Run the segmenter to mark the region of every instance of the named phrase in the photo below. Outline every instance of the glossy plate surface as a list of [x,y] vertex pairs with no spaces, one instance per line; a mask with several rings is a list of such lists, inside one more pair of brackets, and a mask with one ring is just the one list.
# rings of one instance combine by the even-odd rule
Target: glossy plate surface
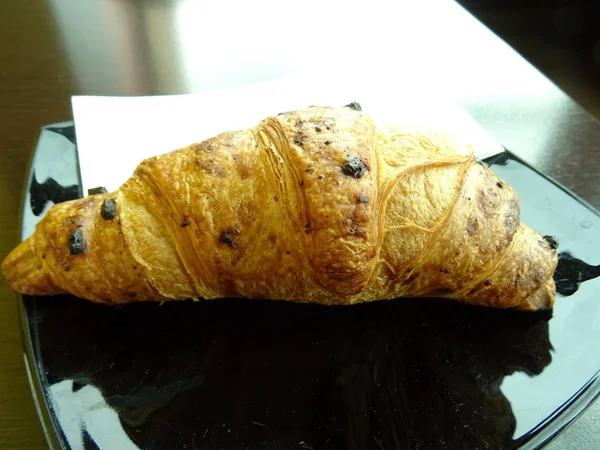
[[[23,298],[23,330],[33,389],[51,444],[59,448],[88,449],[292,449],[533,448],[543,444],[575,417],[598,395],[600,360],[600,243],[596,237],[600,229],[600,216],[590,208],[541,175],[507,154],[489,159],[492,169],[518,191],[523,222],[545,234],[559,238],[561,257],[556,279],[560,291],[554,311],[531,314],[471,307],[447,301],[429,299],[389,301],[351,307],[327,307],[241,299],[167,304],[137,304],[118,308],[99,305],[69,297]],[[27,235],[52,202],[81,196],[73,129],[69,123],[43,129],[34,157],[23,209],[23,236]]]

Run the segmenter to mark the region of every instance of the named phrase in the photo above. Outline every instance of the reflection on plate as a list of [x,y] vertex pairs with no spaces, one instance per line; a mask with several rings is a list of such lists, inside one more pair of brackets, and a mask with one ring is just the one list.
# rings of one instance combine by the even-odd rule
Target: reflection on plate
[[[118,422],[98,423],[87,412],[98,407],[115,410],[127,437],[140,448],[226,448],[313,449],[426,448],[509,448],[517,424],[509,402],[499,388],[504,377],[518,371],[537,376],[551,361],[548,321],[552,313],[523,314],[515,311],[496,311],[430,299],[390,301],[340,308],[238,299],[193,303],[128,305],[119,310],[70,298],[56,298],[51,302],[30,300],[32,313],[45,319],[37,325],[42,339],[40,343],[50,390],[68,381],[72,392],[58,392],[52,397],[59,416],[79,398],[81,410],[67,414],[79,426],[60,425],[76,434],[65,437],[71,442],[81,436],[80,424],[94,440],[119,431]],[[98,403],[86,400],[91,395]]]

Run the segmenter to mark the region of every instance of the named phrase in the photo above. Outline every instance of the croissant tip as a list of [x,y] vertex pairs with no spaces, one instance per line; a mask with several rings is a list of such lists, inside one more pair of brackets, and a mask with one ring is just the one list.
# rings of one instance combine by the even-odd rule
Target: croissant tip
[[17,292],[28,295],[48,295],[60,293],[62,292],[53,284],[49,275],[44,269],[42,262],[35,252],[32,238],[29,238],[22,242],[6,257],[2,263],[1,268],[2,273],[10,288]]
[[541,288],[514,308],[520,311],[527,311],[531,312],[549,310],[553,309],[556,289],[554,280],[551,277]]

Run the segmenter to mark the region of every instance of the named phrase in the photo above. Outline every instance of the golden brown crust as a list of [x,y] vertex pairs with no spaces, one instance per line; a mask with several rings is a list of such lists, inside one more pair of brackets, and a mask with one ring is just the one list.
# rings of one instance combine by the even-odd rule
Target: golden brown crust
[[[56,285],[77,296],[99,302],[110,303],[118,301],[135,301],[156,296],[156,291],[149,285],[144,269],[132,256],[126,244],[118,217],[108,220],[102,217],[101,211],[104,200],[115,198],[115,194],[103,194],[88,197],[74,202],[58,204],[52,208],[52,213],[45,216],[30,239],[34,243],[35,253],[40,263]],[[81,232],[84,244],[84,251],[72,254],[70,250],[69,240],[74,232]]]
[[[37,227],[36,233],[4,260],[2,270],[12,287],[24,293],[49,294],[62,290],[98,302],[111,302],[243,296],[329,304],[346,304],[398,297],[447,297],[473,304],[527,310],[551,307],[554,297],[552,277],[557,261],[556,252],[539,234],[520,223],[518,199],[514,191],[487,168],[477,163],[470,148],[447,133],[378,125],[366,114],[346,108],[313,107],[267,118],[255,128],[223,133],[206,141],[143,161],[129,180],[115,193],[98,195],[54,206]],[[85,250],[72,254],[68,239],[76,231],[85,244]],[[102,217],[103,202],[114,201],[114,218]],[[38,267],[29,275],[22,267]]]

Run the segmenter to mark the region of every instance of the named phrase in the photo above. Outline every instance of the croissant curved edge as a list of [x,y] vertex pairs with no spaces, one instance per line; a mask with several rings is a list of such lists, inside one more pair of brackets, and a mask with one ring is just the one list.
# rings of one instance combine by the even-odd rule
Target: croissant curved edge
[[205,141],[142,161],[131,176],[118,190],[54,205],[37,225],[35,232],[4,259],[1,269],[11,289],[28,295],[70,294],[96,302],[115,303],[234,297],[262,298],[339,305],[407,297],[443,297],[475,305],[531,311],[553,307],[555,292],[553,276],[557,263],[556,245],[520,222],[520,203],[514,190],[475,158],[472,147],[449,132],[404,125],[379,123],[357,108],[312,107],[268,117],[252,129],[225,132]]

